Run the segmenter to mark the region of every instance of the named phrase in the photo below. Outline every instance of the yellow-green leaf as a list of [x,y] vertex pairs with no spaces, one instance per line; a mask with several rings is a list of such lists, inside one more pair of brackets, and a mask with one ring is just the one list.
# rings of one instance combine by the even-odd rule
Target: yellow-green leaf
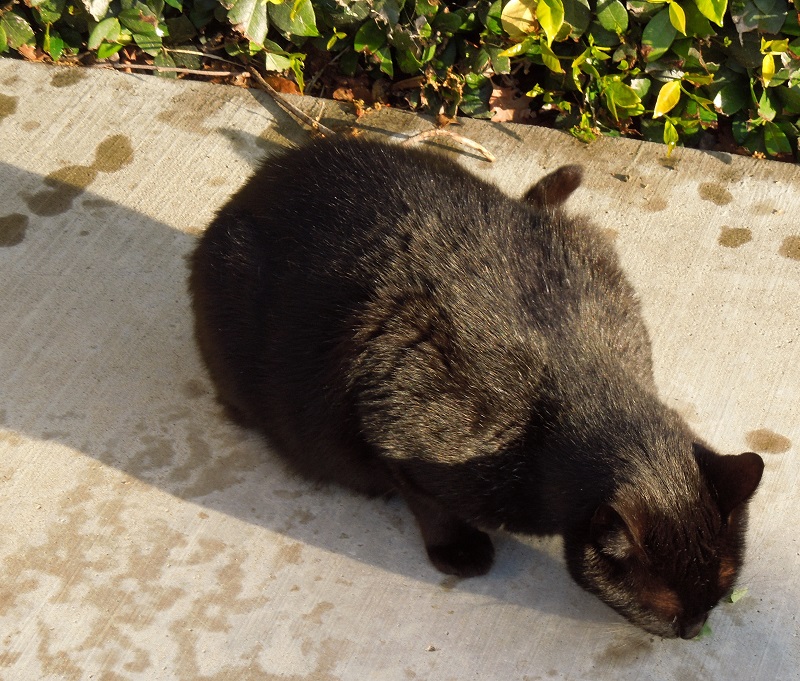
[[514,57],[527,52],[532,43],[530,38],[526,38],[521,42],[511,46],[497,55],[500,57]]
[[541,42],[541,56],[544,63],[549,69],[555,73],[564,73],[564,71],[560,64],[559,60],[550,47],[545,42]]
[[684,10],[678,3],[673,1],[669,5],[669,15],[670,21],[673,27],[682,34],[686,36],[686,18]]
[[547,45],[551,45],[553,40],[559,32],[564,20],[564,8],[562,0],[538,0],[536,7],[536,17],[545,33],[547,37]]
[[653,118],[657,118],[669,112],[677,105],[680,100],[681,92],[681,80],[673,80],[664,84],[659,92],[653,114]]
[[696,0],[695,4],[696,4],[702,15],[720,26],[723,24],[723,18],[728,5],[728,0]]
[[775,74],[775,63],[773,54],[769,53],[764,55],[762,63],[762,78],[764,86],[767,87]]
[[537,4],[537,0],[510,0],[503,9],[501,15],[501,20],[503,28],[510,38],[520,40],[529,34],[534,32],[536,27],[535,14]]

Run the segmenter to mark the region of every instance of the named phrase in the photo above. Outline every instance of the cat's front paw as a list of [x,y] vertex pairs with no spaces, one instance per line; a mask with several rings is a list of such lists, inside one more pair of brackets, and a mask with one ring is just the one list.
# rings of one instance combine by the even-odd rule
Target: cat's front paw
[[494,549],[491,539],[486,533],[464,525],[448,542],[439,544],[426,546],[428,555],[433,564],[444,573],[464,577],[471,577],[486,574],[489,570],[492,564],[494,556]]

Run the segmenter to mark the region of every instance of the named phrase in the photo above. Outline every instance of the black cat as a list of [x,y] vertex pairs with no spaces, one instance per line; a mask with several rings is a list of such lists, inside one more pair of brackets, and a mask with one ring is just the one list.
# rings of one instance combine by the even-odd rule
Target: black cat
[[747,505],[760,480],[764,463],[756,453],[721,457],[699,442],[679,416],[659,402],[653,380],[649,340],[634,293],[610,244],[586,219],[567,218],[559,207],[582,180],[579,166],[560,167],[516,201],[434,153],[352,139],[321,140],[267,161],[221,211],[203,236],[193,257],[190,283],[199,345],[221,400],[240,423],[258,429],[299,472],[376,496],[398,489],[417,518],[430,559],[443,572],[467,577],[488,571],[495,551],[485,529],[564,536],[567,565],[576,581],[644,629],[664,637],[695,637],[718,600],[732,587],[742,562]]

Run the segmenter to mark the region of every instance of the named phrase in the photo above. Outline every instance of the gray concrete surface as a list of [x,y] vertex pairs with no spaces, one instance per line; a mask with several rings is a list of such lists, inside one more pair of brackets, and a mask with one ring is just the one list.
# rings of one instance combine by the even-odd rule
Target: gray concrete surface
[[[5,680],[74,679],[365,681],[400,680],[788,680],[800,678],[800,539],[800,309],[800,169],[795,166],[679,149],[665,162],[662,147],[628,140],[602,140],[588,147],[554,130],[467,121],[460,131],[489,147],[500,159],[493,165],[457,148],[451,158],[515,194],[564,161],[585,164],[587,180],[568,205],[591,214],[614,235],[625,265],[641,295],[654,340],[657,377],[664,398],[682,412],[701,435],[727,454],[755,448],[766,458],[765,480],[752,506],[748,559],[741,582],[749,591],[737,604],[722,604],[711,616],[712,636],[700,641],[663,641],[639,631],[573,584],[564,568],[558,540],[497,536],[497,563],[488,577],[462,581],[444,578],[428,563],[412,517],[400,501],[366,500],[336,489],[317,488],[285,472],[256,437],[224,421],[193,345],[185,284],[185,257],[214,212],[246,178],[259,157],[306,137],[268,98],[240,89],[96,70],[66,70],[2,59],[0,66],[0,678]],[[427,119],[386,109],[358,121],[369,134],[398,135],[430,128]],[[305,99],[301,105],[330,122],[352,120],[336,104]]]

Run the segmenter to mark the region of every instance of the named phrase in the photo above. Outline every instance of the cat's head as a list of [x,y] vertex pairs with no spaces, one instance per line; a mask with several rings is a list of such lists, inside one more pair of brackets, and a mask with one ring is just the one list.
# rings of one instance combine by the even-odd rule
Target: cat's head
[[695,493],[676,495],[669,474],[663,478],[661,489],[648,485],[644,488],[630,481],[621,485],[610,502],[598,506],[580,540],[567,545],[567,558],[572,575],[585,588],[598,596],[635,624],[654,634],[667,638],[694,638],[700,631],[710,612],[734,585],[743,559],[748,502],[759,484],[764,465],[760,455],[750,452],[734,456],[721,456],[698,444],[693,444],[693,454],[698,466],[689,477],[687,488]]

